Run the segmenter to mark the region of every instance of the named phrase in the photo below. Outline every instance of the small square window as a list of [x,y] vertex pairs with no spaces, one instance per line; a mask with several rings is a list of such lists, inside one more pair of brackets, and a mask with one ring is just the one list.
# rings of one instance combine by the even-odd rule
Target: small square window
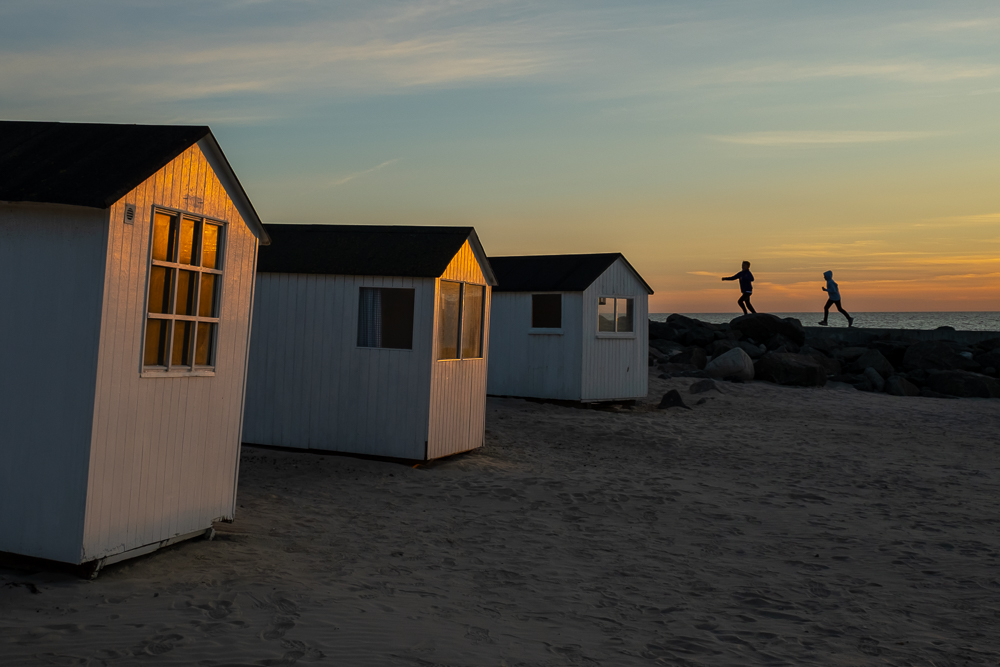
[[532,294],[532,313],[531,328],[547,328],[558,329],[562,327],[561,318],[561,302],[562,294]]
[[598,297],[598,333],[634,333],[634,298]]
[[403,288],[377,288],[361,287],[359,293],[358,346],[374,348],[412,349],[414,306],[414,290]]

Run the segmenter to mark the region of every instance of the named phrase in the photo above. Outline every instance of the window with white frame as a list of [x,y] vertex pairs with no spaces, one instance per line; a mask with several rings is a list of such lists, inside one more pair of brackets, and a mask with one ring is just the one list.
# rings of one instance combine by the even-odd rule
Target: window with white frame
[[357,347],[403,349],[412,349],[414,306],[414,288],[385,288],[361,287],[359,293],[359,310]]
[[224,223],[168,210],[155,210],[153,215],[152,240],[143,363],[145,371],[189,371],[210,370],[214,367],[219,323],[219,302],[223,273]]
[[532,307],[531,328],[540,329],[560,329],[562,326],[561,320],[562,310],[562,294],[532,294]]
[[485,301],[485,286],[449,281],[441,281],[438,306],[438,360],[481,358],[483,349],[483,328]]
[[634,298],[609,297],[598,297],[598,333],[634,333]]

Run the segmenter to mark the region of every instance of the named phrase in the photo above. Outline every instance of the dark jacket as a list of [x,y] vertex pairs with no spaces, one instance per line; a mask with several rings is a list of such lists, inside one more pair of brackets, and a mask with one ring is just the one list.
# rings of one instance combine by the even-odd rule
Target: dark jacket
[[746,293],[752,293],[753,290],[752,285],[754,278],[749,269],[745,269],[730,277],[724,278],[722,279],[728,281],[735,280],[739,280],[741,292]]

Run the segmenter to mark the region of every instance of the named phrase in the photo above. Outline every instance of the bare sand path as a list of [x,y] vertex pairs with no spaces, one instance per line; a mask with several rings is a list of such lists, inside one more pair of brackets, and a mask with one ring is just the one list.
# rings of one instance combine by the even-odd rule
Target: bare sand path
[[[247,448],[242,458],[238,518],[212,542],[197,541],[107,569],[92,583],[59,573],[0,570],[0,664],[9,665],[478,665],[1000,665],[1000,401],[903,398],[848,391],[723,384],[724,393],[689,395],[687,379],[653,380],[649,401],[628,412],[585,410],[511,399],[489,399],[486,448],[416,469],[394,463]],[[666,388],[679,388],[693,410],[651,408]]]

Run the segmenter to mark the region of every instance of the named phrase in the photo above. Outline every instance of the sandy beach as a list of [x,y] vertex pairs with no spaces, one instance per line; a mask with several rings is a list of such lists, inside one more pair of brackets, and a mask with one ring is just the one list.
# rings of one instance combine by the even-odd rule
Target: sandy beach
[[[910,398],[843,390],[720,383],[721,390],[691,395],[691,379],[651,379],[649,399],[630,410],[592,410],[511,399],[489,398],[485,448],[421,467],[347,457],[244,447],[236,522],[218,525],[215,541],[194,541],[108,568],[93,582],[60,572],[0,569],[0,663],[7,665],[425,665],[996,665],[1000,660],[1000,413],[994,400]],[[662,393],[675,387],[693,409],[654,409]]]

